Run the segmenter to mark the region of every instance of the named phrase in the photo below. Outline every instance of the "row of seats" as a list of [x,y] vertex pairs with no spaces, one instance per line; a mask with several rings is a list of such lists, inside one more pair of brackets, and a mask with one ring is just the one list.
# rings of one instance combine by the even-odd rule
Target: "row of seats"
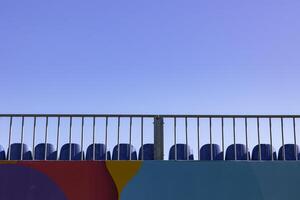
[[[52,144],[46,144],[42,143],[37,145],[34,150],[34,160],[56,160],[57,158],[60,160],[106,160],[154,160],[154,144],[144,144],[139,150],[138,157],[136,150],[132,145],[124,143],[115,146],[113,150],[112,157],[110,151],[106,151],[106,148],[104,144],[92,144],[88,146],[86,153],[82,152],[79,144],[72,143],[63,145],[58,158],[57,152]],[[201,147],[199,152],[200,154],[200,160],[273,160],[300,160],[300,154],[298,145],[290,144],[286,144],[279,149],[278,158],[275,150],[271,145],[267,144],[256,145],[252,151],[252,155],[250,158],[250,151],[247,152],[245,144],[231,144],[226,150],[225,155],[220,150],[220,146],[216,144],[206,144]],[[0,160],[33,160],[32,152],[31,152],[26,144],[15,143],[11,144],[6,155],[4,148],[0,144]],[[169,152],[169,160],[194,160],[194,156],[190,147],[185,144],[177,144],[172,146]]]
[[[269,144],[263,144],[257,145],[253,148],[251,157],[249,150],[247,153],[247,147],[243,144],[233,144],[229,146],[226,150],[225,155],[220,150],[220,146],[216,144],[206,144],[200,148],[200,160],[300,160],[300,154],[298,145],[290,144],[286,144],[279,148],[278,157],[274,148]],[[190,149],[187,145],[183,144],[177,144],[177,160],[193,160],[193,155]],[[175,160],[175,146],[172,146],[170,150],[169,156],[169,160]]]
[[[64,144],[61,148],[60,153],[58,158],[57,152],[52,144],[48,143],[46,144],[42,143],[35,146],[34,153],[34,160],[83,160],[107,160],[134,160],[141,159],[154,160],[154,144],[144,144],[144,157],[142,154],[142,148],[137,159],[137,154],[135,149],[132,145],[126,144],[121,144],[114,146],[113,153],[112,157],[110,151],[106,152],[106,148],[104,144],[93,144],[89,145],[87,149],[86,154],[82,151],[80,145],[75,143],[68,144]],[[4,149],[0,144],[0,160],[33,160],[33,155],[29,148],[26,144],[15,143],[10,145],[6,154]],[[93,150],[95,146],[95,151]],[[120,149],[120,153],[118,152]]]

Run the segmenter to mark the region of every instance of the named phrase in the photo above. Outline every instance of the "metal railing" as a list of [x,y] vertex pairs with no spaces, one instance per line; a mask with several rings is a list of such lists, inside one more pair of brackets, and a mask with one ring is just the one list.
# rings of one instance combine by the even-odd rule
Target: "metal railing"
[[[21,144],[20,160],[23,160],[24,144],[31,143],[33,160],[35,157],[35,147],[37,143],[38,131],[43,141],[39,143],[45,143],[44,159],[47,160],[47,145],[50,139],[55,145],[56,155],[56,159],[59,160],[60,145],[62,145],[61,138],[65,137],[69,146],[69,159],[71,160],[73,138],[73,134],[76,128],[78,133],[76,139],[77,143],[80,144],[81,160],[84,160],[84,152],[88,144],[93,145],[93,160],[96,159],[96,150],[95,146],[97,143],[103,143],[105,147],[105,159],[108,160],[107,153],[109,146],[113,147],[113,140],[116,140],[115,145],[118,149],[117,154],[117,160],[120,160],[120,148],[121,140],[126,140],[132,152],[132,145],[141,147],[141,155],[140,159],[144,160],[144,144],[151,143],[154,145],[154,160],[165,160],[171,146],[175,148],[175,160],[177,160],[178,152],[178,144],[183,144],[196,150],[197,154],[197,160],[202,160],[200,150],[203,144],[209,144],[211,161],[215,159],[213,156],[214,153],[213,144],[221,146],[221,160],[225,160],[226,147],[230,145],[234,145],[234,160],[238,160],[237,144],[243,144],[246,148],[246,160],[251,160],[249,152],[254,145],[258,145],[259,156],[259,160],[262,160],[262,153],[261,144],[270,144],[271,160],[276,160],[273,156],[273,148],[277,146],[277,149],[282,146],[282,152],[283,160],[286,160],[286,150],[285,144],[289,143],[294,145],[295,160],[298,160],[297,131],[297,126],[300,115],[139,115],[97,114],[98,115],[89,114],[0,114],[0,144],[8,149],[14,141]],[[101,121],[103,129],[101,133],[104,139],[100,142],[96,138],[96,129],[99,120]],[[145,143],[145,128],[150,133],[149,141]],[[7,150],[7,159],[11,161],[11,151]],[[186,149],[186,158],[188,161],[190,152]],[[146,125],[144,123],[146,119],[152,121]],[[128,160],[132,160],[132,155],[130,152]],[[50,126],[55,131],[48,132]],[[37,125],[43,122],[43,127]],[[77,125],[74,129],[75,119]],[[126,137],[124,132],[129,133]],[[51,126],[49,123],[50,119],[52,122]],[[28,126],[25,132],[25,125]],[[112,135],[113,131],[117,135]],[[133,136],[133,132],[138,133]],[[110,124],[113,120],[114,124]],[[20,135],[15,133],[20,132]]]

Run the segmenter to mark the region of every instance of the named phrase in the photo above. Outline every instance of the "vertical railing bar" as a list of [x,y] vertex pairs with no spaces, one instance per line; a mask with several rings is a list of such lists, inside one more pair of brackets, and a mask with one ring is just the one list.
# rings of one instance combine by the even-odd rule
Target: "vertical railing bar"
[[294,139],[294,145],[295,159],[298,160],[298,154],[297,156],[298,149],[297,145],[296,130],[296,124],[295,117],[293,117],[293,125]]
[[131,146],[132,142],[131,139],[132,141],[132,117],[130,117],[129,132],[129,141],[130,147],[129,145],[130,148],[130,150],[129,153],[130,151],[129,160],[132,160],[132,155],[131,154],[132,150]]
[[209,120],[209,124],[210,138],[210,159],[213,160],[213,155],[212,140],[212,119],[210,116]]
[[273,149],[272,134],[272,120],[273,119],[269,118],[269,129],[270,133],[269,131],[270,135],[270,146],[271,158],[273,162],[274,159],[273,153]]
[[174,140],[175,154],[175,160],[177,160],[177,140],[176,142],[177,138],[177,120],[175,116],[174,118]]
[[185,130],[186,144],[186,152],[187,160],[189,160],[189,153],[188,138],[188,121],[186,116],[185,118]]
[[224,150],[225,152],[224,138],[224,119],[222,116],[221,120],[222,132],[222,159],[225,160],[225,153]]
[[23,145],[24,147],[23,143],[24,131],[24,116],[22,116],[22,123],[21,127],[22,125],[21,130],[21,160],[23,160],[23,154],[24,150]]
[[56,160],[60,159],[59,158],[59,152],[58,154],[59,150],[59,144],[60,130],[60,120],[61,120],[60,116],[58,116],[57,127],[57,136],[56,151]]
[[108,152],[107,151],[108,149],[107,144],[108,146],[107,140],[108,142],[108,116],[106,116],[105,125],[106,126],[105,129],[105,156],[106,156],[105,160],[109,159],[108,158]]
[[33,139],[32,146],[33,160],[35,160],[35,142],[36,128],[36,116],[34,116],[33,132]]
[[245,118],[245,132],[246,146],[247,160],[251,159],[249,157],[249,152],[248,154],[249,149],[248,142],[248,118]]
[[[142,160],[144,160],[144,149],[143,145],[144,141],[144,119],[145,118],[141,117],[141,141],[142,155]],[[131,156],[131,151],[130,154]]]
[[199,117],[197,117],[197,146],[198,156],[198,160],[200,160],[200,128],[199,121]]
[[8,150],[9,148],[8,155],[8,160],[11,160],[11,142],[12,130],[13,120],[13,116],[10,117],[10,122],[9,135],[9,139]]
[[235,122],[236,124],[236,120],[237,119],[233,118],[233,132],[234,146],[234,154],[235,160],[237,160],[237,156],[236,143],[236,126]]
[[81,127],[81,160],[85,159],[84,158],[83,147],[84,143],[83,139],[84,141],[84,136],[83,138],[84,134],[84,117],[82,117],[81,122],[82,120]]
[[[95,160],[95,151],[96,151],[95,147],[96,149],[95,145],[96,147],[95,142],[95,133],[96,119],[94,115],[93,118],[93,126],[92,124],[93,128],[92,131],[93,131],[92,135],[93,133],[93,160]],[[106,145],[105,143],[105,147],[106,149]]]
[[285,160],[285,152],[284,137],[284,127],[283,122],[284,124],[283,119],[283,117],[281,117],[281,126],[282,140],[283,154],[283,160]]
[[118,123],[117,127],[118,125],[117,129],[118,127],[117,132],[117,137],[118,151],[118,160],[120,160],[120,141],[119,143],[120,139],[120,115],[118,118]]
[[259,149],[259,160],[263,159],[261,158],[262,156],[261,148],[260,135],[260,121],[258,117],[257,119],[257,129],[258,139],[258,143],[259,147],[258,145]]
[[45,134],[45,147],[44,156],[44,160],[47,160],[47,146],[48,132],[48,115],[46,118]]
[[72,156],[71,152],[72,150],[71,146],[72,138],[71,140],[72,136],[72,121],[73,119],[71,115],[70,119],[69,130],[69,160],[71,160],[71,154]]

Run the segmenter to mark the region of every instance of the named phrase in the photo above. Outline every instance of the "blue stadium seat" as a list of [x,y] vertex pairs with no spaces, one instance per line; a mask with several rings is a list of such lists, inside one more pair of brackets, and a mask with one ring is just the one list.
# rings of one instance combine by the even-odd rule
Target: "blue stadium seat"
[[[203,145],[200,149],[200,160],[215,160],[218,158],[216,158],[217,156],[220,152],[220,146],[217,144],[207,144]],[[211,147],[212,149],[212,156],[211,153]]]
[[14,143],[13,145],[12,143],[8,149],[8,156],[10,153],[10,158],[7,159],[12,160],[21,160],[21,153],[23,147],[23,156],[22,160],[32,160],[32,153],[29,149],[27,145],[25,144],[22,145],[21,143]]
[[66,144],[64,144],[61,149],[60,154],[60,155],[59,159],[61,160],[81,160],[81,154],[83,154],[84,156],[84,152],[81,152],[80,145],[75,143],[71,143],[71,159],[70,158],[70,144],[68,143]]
[[49,155],[47,159],[48,160],[57,160],[58,158],[57,151],[55,151]]
[[[284,151],[283,151],[283,146],[281,147],[280,148],[278,154],[278,160],[284,160],[283,154],[284,156],[285,154],[285,160],[296,160],[295,151],[295,146],[296,148],[296,155],[299,155],[299,147],[297,144],[296,146],[293,144],[285,144],[284,147]],[[282,152],[286,152],[284,153]]]
[[[106,160],[106,148],[105,144],[100,143],[97,143],[93,144],[92,144],[88,146],[86,154],[86,160],[93,160],[94,149],[94,145],[95,145],[95,160]],[[109,151],[107,151],[107,160],[111,160],[111,155]]]
[[272,153],[273,155],[273,160],[277,160],[277,157],[275,149],[269,144],[260,144],[261,153],[261,157],[259,151],[259,145],[257,145],[253,148],[252,153],[252,160],[272,160]]
[[54,160],[58,159],[56,157],[57,152],[55,150],[54,146],[48,142],[46,146],[45,143],[41,143],[37,145],[36,144],[34,158],[36,160],[45,160],[45,151],[47,146],[47,151],[46,160]]
[[[194,157],[192,152],[190,148],[190,147],[185,144],[176,144],[177,152],[177,160],[194,160]],[[169,153],[169,160],[175,160],[175,145],[173,145],[170,150]]]
[[250,159],[250,155],[249,152],[246,152],[246,146],[243,144],[237,144],[235,145],[233,144],[231,145],[227,148],[226,153],[225,160],[235,160],[235,146],[236,148],[236,160],[247,160],[247,154],[249,159]]
[[0,160],[5,160],[6,158],[6,156],[4,148],[0,145]]
[[137,160],[137,154],[135,149],[132,145],[125,143],[119,144],[120,146],[120,148],[119,159],[118,159],[118,155],[119,149],[118,145],[115,146],[113,150],[113,153],[112,160],[126,160],[130,160],[130,153],[131,155],[131,160]]
[[216,155],[216,159],[214,160],[225,160],[225,157],[223,151],[221,152]]
[[154,144],[145,144],[140,148],[139,153],[139,160],[154,160]]

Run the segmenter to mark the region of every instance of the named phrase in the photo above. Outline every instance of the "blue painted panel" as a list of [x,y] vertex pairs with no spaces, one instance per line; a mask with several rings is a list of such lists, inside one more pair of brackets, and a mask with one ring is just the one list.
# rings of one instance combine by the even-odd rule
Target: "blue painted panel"
[[213,200],[296,200],[300,199],[300,190],[298,189],[300,181],[300,162],[285,162],[275,161],[273,162],[237,161],[169,161],[145,161],[137,174],[127,185],[121,194],[121,200],[154,200],[162,200],[202,199]]

